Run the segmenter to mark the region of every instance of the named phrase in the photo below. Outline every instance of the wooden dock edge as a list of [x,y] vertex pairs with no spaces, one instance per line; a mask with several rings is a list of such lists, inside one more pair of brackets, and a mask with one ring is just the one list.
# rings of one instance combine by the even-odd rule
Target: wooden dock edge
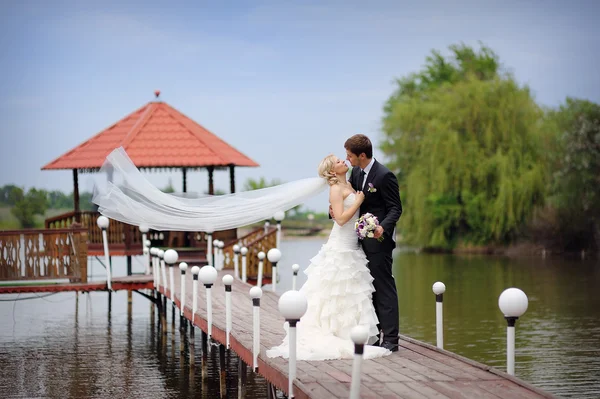
[[[499,376],[514,383],[534,392],[542,397],[556,399],[558,397],[540,389],[527,382],[509,374],[503,371],[457,354],[437,347],[437,346],[420,341],[401,334],[400,335],[400,339],[429,350],[434,351],[449,357],[460,361],[482,370]],[[426,356],[426,353],[420,353],[425,356]],[[402,347],[401,342],[400,345]]]

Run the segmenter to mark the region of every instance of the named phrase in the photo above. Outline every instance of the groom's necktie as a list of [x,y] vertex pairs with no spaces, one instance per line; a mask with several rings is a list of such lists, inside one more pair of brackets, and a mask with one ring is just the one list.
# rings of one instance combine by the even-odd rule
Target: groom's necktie
[[364,178],[366,174],[366,172],[365,171],[361,169],[359,179],[359,183],[357,189],[357,191],[362,191],[362,189],[364,182]]

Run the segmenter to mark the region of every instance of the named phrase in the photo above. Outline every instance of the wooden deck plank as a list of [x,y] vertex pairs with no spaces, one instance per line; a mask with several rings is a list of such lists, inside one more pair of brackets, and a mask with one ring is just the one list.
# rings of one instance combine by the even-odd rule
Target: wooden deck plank
[[[399,351],[385,357],[362,361],[361,389],[362,397],[393,398],[502,398],[501,392],[506,392],[510,397],[535,398],[552,396],[500,371],[401,335]],[[297,366],[297,378],[294,385],[296,398],[346,398],[349,394],[352,370],[352,360],[298,361]],[[260,337],[261,341],[258,372],[287,394],[287,359],[266,357],[266,350],[280,344],[285,335],[283,318],[278,311],[278,295],[263,288],[260,311],[261,327]],[[252,365],[252,337],[253,307],[249,292],[251,286],[235,279],[232,289],[232,348],[247,364]],[[213,307],[213,339],[225,343],[225,292],[221,278],[232,271],[219,271],[219,277],[211,290]],[[198,311],[195,317],[196,323],[203,331],[207,329],[205,304],[206,300],[206,289],[199,283]],[[189,272],[186,278],[186,317],[191,318],[192,292],[192,278]],[[180,273],[175,273],[175,293],[179,292]],[[180,307],[179,298],[176,294],[175,302]]]

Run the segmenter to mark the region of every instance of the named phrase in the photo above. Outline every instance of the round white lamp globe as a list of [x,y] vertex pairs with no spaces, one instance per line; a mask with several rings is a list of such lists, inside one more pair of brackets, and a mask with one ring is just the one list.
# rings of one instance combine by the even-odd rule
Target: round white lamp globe
[[368,330],[363,326],[359,325],[354,327],[353,327],[350,333],[350,337],[352,341],[356,344],[366,344],[366,343],[368,339]]
[[236,243],[233,247],[234,254],[235,253],[239,253],[240,251],[240,246],[237,244]]
[[251,298],[254,299],[261,298],[262,294],[262,289],[259,287],[255,286],[251,288],[249,292]]
[[158,256],[164,260],[164,255],[165,251],[161,249],[159,249],[157,253]]
[[245,255],[244,256],[246,255],[248,251],[247,247],[242,247],[240,250],[241,255]]
[[169,250],[164,251],[164,260],[166,263],[171,265],[176,263],[178,259],[178,254],[175,250],[171,249],[167,249]]
[[502,292],[499,298],[498,304],[501,311],[505,317],[519,317],[524,314],[528,307],[528,299],[525,293],[521,290],[517,288],[508,288]]
[[273,248],[268,251],[267,256],[268,260],[272,263],[276,263],[280,260],[282,255],[280,250],[276,248]]
[[285,217],[285,212],[283,211],[278,211],[274,214],[273,218],[278,222],[281,222]]
[[140,224],[142,225],[139,225],[139,231],[142,233],[148,233],[149,229],[150,228],[146,225],[144,224]]
[[257,255],[259,260],[264,260],[266,256],[264,252],[262,251],[260,251]]
[[444,283],[440,282],[437,282],[433,284],[432,289],[434,293],[434,294],[439,295],[444,293],[446,288]]
[[198,266],[193,266],[191,269],[191,273],[194,275],[198,275],[200,270],[200,267]]
[[292,267],[292,271],[294,272],[298,272],[300,268],[299,264],[293,264]]
[[109,219],[105,216],[99,216],[97,220],[97,224],[99,228],[103,229],[107,229],[109,225]]
[[184,271],[183,272],[187,271],[188,265],[186,262],[181,262],[179,265],[179,266],[180,271]]
[[285,292],[280,298],[278,302],[278,307],[280,312],[286,320],[299,320],[305,313],[307,309],[307,300],[304,294],[299,291],[294,291],[290,290]]
[[208,265],[201,267],[199,274],[199,278],[202,283],[206,285],[210,285],[214,284],[218,276],[218,274],[216,270],[213,266]]
[[226,274],[228,275],[223,276],[222,281],[224,285],[229,286],[233,284],[234,279],[232,275]]

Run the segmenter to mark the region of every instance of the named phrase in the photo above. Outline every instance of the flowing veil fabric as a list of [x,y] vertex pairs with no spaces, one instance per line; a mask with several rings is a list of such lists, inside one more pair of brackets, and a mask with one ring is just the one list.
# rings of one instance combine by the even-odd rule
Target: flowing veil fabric
[[149,182],[133,163],[123,148],[119,147],[108,155],[100,171],[111,173],[114,179],[122,181],[120,186],[109,180],[105,188],[95,185],[92,202],[98,205],[100,213],[109,218],[133,225],[146,225],[153,229],[161,231],[219,231],[243,226],[271,218],[276,211],[285,211],[303,203],[328,187],[326,181],[318,177],[302,179],[262,189],[218,196],[210,196],[198,198],[185,198],[163,192]]

